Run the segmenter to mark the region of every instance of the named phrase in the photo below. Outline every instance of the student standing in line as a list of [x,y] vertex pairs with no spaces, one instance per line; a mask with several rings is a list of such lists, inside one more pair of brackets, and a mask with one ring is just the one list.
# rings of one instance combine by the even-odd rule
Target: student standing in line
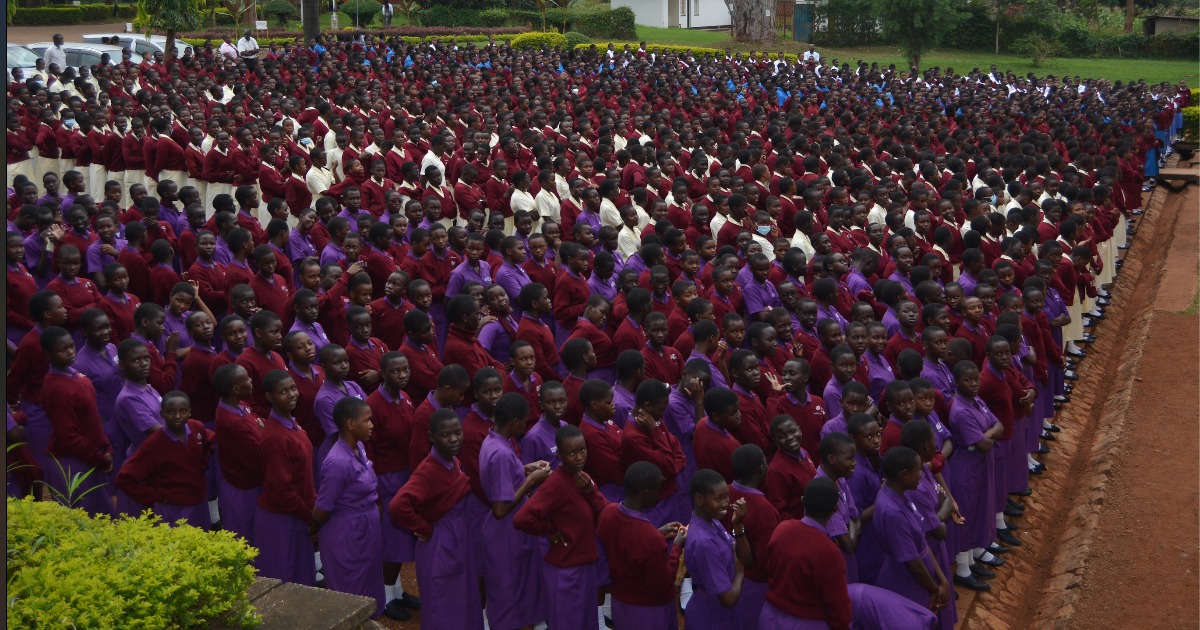
[[332,412],[339,433],[321,468],[322,480],[312,513],[312,517],[322,555],[322,571],[331,590],[373,598],[376,602],[373,618],[378,618],[385,606],[382,566],[378,559],[382,549],[380,509],[378,502],[378,480],[364,445],[372,433],[372,412],[366,401],[346,396],[336,403]]

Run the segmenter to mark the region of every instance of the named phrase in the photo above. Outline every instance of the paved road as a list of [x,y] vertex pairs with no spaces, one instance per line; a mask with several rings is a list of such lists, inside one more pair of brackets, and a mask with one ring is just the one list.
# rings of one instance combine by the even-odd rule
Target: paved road
[[43,26],[7,27],[7,41],[11,43],[26,44],[40,42],[51,41],[53,35],[57,33],[62,34],[66,42],[80,41],[83,35],[95,33],[124,33],[125,23],[54,26]]

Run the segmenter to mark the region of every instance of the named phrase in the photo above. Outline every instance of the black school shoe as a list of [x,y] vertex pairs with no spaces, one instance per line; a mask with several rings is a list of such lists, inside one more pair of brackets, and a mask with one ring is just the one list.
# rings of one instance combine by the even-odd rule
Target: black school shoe
[[421,601],[419,597],[408,593],[403,593],[402,597],[398,598],[393,601],[398,601],[405,607],[414,610],[421,610]]
[[981,558],[975,558],[973,562],[985,564],[990,567],[997,568],[1004,566],[1006,562],[1003,558],[998,557],[994,557],[990,560],[986,560],[986,561]]
[[970,570],[973,576],[983,579],[992,579],[996,577],[996,573],[978,563],[970,564]]
[[1032,495],[1033,491],[1029,486],[1021,490],[1009,493],[1009,495],[1023,497],[1028,497]]
[[[1061,432],[1061,428],[1057,425],[1051,422],[1048,427],[1044,427],[1043,432],[1057,433]],[[1065,402],[1069,402],[1069,398],[1068,400]]]
[[[1018,547],[1022,546],[1021,541],[1015,537],[1011,530],[1005,529],[997,529],[997,539],[1005,545],[1009,547]],[[990,566],[1002,566],[994,564]],[[1003,560],[998,558],[997,558],[997,560]]]
[[997,543],[993,542],[988,547],[987,551],[994,555],[1007,554],[1013,552],[1010,548],[1002,546]]
[[383,614],[387,617],[399,621],[408,621],[412,619],[412,615],[404,605],[401,599],[393,599],[386,604]]
[[1039,438],[1046,441],[1056,441],[1057,438],[1051,433],[1044,428]]
[[954,584],[977,592],[991,592],[991,586],[974,575],[963,577],[955,574],[954,579]]

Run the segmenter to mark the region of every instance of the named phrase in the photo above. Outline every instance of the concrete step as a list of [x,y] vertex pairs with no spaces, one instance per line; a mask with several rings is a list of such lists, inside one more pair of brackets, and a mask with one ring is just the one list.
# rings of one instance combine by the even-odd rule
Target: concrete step
[[323,589],[298,585],[267,578],[260,578],[247,590],[247,596],[263,619],[262,630],[373,630],[380,627],[370,618],[375,611],[375,603],[373,599]]

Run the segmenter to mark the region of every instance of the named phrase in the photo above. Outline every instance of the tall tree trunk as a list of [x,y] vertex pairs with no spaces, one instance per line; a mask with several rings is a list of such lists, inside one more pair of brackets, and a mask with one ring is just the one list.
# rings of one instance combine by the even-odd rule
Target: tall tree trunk
[[164,62],[173,59],[177,57],[177,53],[175,45],[177,32],[174,30],[168,29],[166,35],[166,42],[165,47],[166,51],[164,55]]
[[1133,33],[1134,21],[1136,10],[1135,0],[1126,0],[1125,12],[1124,31],[1127,35]]
[[998,6],[995,18],[995,54],[999,55],[1000,51],[1000,11]]
[[775,8],[772,0],[733,0],[733,13],[731,17],[736,28],[735,38],[742,41],[759,42],[770,42],[776,39],[773,18],[767,13]]
[[304,4],[303,27],[303,32],[306,40],[315,40],[318,36],[320,32],[320,18],[321,4],[320,0],[300,0]]

